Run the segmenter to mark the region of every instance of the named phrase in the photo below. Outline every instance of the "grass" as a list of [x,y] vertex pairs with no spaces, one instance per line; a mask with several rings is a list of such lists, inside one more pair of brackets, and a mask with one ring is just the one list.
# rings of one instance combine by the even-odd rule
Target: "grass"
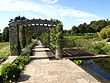
[[0,64],[9,57],[10,53],[9,46],[9,42],[0,42]]
[[0,50],[5,47],[9,46],[9,42],[0,42]]

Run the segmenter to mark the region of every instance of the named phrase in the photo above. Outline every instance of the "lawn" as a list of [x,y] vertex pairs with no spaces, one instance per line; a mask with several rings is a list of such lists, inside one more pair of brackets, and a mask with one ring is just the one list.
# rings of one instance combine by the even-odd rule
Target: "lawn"
[[0,42],[0,65],[1,63],[2,62],[8,58],[10,54],[9,46],[9,42]]

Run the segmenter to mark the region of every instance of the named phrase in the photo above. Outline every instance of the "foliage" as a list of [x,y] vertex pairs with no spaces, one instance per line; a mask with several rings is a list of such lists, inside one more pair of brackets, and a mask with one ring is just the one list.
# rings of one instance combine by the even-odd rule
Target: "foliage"
[[31,28],[25,28],[25,35],[26,41],[26,45],[29,45],[32,41],[31,42],[32,37]]
[[23,26],[21,24],[19,27],[19,35],[20,47],[23,48],[26,46],[26,41],[25,30]]
[[62,43],[63,35],[62,37],[63,31],[63,26],[61,22],[56,26],[56,45],[57,43],[56,48],[58,48],[62,49]]
[[32,35],[32,39],[36,39],[38,36],[38,34],[37,33],[33,33]]
[[71,34],[74,34],[70,31],[72,30],[63,30],[63,34],[61,35],[66,36],[71,36]]
[[2,34],[2,41],[7,42],[9,41],[9,31],[8,27],[5,27]]
[[108,26],[107,26],[100,31],[100,37],[104,39],[109,38],[110,38],[110,25]]
[[30,56],[31,55],[31,51],[33,50],[31,50],[37,43],[37,41],[33,41],[33,42],[24,48],[22,50],[21,55],[24,56]]
[[0,70],[0,83],[1,83],[2,80],[4,82],[2,83],[7,83],[11,82],[11,83],[16,81],[18,78],[21,71],[24,67],[25,64],[26,66],[27,62],[28,64],[30,60],[29,56],[18,56],[13,63],[8,63],[4,64]]
[[26,65],[30,60],[29,56],[18,56],[14,62],[13,63],[17,65],[21,70],[25,67],[23,66]]
[[105,26],[110,25],[110,20],[99,20],[97,21],[91,21],[91,23],[89,24],[84,23],[79,25],[78,27],[76,26],[74,26],[70,29],[72,30],[64,30],[64,36],[68,36],[73,35],[71,36],[75,35],[73,36],[82,34],[87,33],[93,33],[100,32],[102,28],[103,29]]
[[31,54],[31,49],[27,47],[26,47],[22,49],[21,55],[24,56],[30,56]]
[[25,20],[27,19],[23,16],[24,17],[18,16],[13,19],[9,19],[11,20],[9,22],[21,20]]
[[0,42],[2,42],[2,35],[0,35]]
[[63,45],[63,49],[65,47],[75,47],[76,46],[75,41],[79,39],[82,39],[84,37],[82,36],[63,36],[63,43],[62,41]]
[[41,41],[44,46],[48,46],[49,45],[49,41],[50,35],[49,31],[45,31],[41,34],[43,35],[40,35],[40,37]]
[[85,33],[84,36],[84,38],[88,39],[93,38],[99,38],[98,33]]
[[[63,27],[61,22],[57,26],[52,26],[52,29],[50,31],[45,31],[42,33],[42,35],[40,35],[41,41],[44,46],[49,47],[52,50],[53,53],[55,53],[55,50],[56,48],[62,48],[62,39],[63,39],[62,34],[63,34]],[[58,44],[56,45],[56,44]],[[54,21],[53,21],[54,22]],[[57,46],[57,47],[56,47]]]
[[78,65],[79,65],[84,61],[82,60],[73,60],[74,63]]
[[7,81],[15,81],[15,79],[17,79],[20,72],[20,68],[16,66],[18,65],[11,63],[7,63],[5,64],[4,64],[0,70],[0,75],[2,76],[4,83]]
[[0,55],[0,64],[10,56],[9,50],[7,50],[1,54]]
[[93,52],[97,54],[108,54],[109,56],[110,52],[110,45],[109,45],[105,42],[98,42],[94,44],[93,44],[89,47],[89,51]]

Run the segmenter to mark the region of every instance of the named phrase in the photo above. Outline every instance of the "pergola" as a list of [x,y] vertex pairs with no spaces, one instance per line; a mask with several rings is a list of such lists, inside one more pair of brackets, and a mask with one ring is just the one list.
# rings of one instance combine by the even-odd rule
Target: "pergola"
[[44,19],[46,20],[37,19],[33,19],[31,20],[25,20],[11,21],[9,24],[9,35],[10,47],[10,51],[11,55],[15,56],[16,54],[18,56],[20,54],[19,49],[20,44],[19,43],[19,26],[22,25],[25,27],[23,28],[30,28],[30,30],[32,33],[36,33],[40,34],[44,31],[46,30],[50,30],[52,26],[56,26],[59,22],[58,20],[54,21],[54,22],[50,20]]

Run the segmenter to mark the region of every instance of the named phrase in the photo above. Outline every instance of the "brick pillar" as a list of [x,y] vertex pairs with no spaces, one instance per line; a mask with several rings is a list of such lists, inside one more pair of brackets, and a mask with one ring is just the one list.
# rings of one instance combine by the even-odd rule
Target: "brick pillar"
[[20,54],[20,50],[19,37],[19,30],[18,26],[10,26],[9,29],[9,34],[10,48],[10,54],[14,56],[18,56]]

